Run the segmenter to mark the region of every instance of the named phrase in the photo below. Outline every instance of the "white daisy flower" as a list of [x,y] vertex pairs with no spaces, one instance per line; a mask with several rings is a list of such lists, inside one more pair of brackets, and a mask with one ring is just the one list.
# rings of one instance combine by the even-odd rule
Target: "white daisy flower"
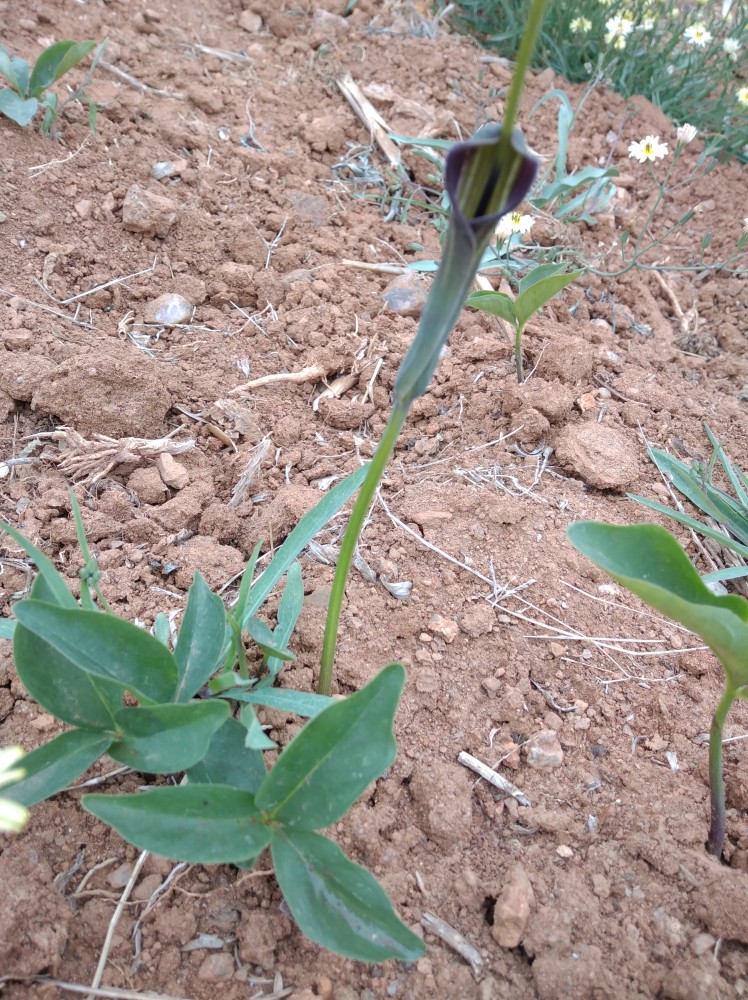
[[713,36],[702,22],[697,22],[685,29],[684,36],[688,44],[703,48],[711,41]]
[[514,211],[501,218],[495,229],[495,234],[498,240],[503,242],[508,240],[515,232],[524,235],[529,233],[533,225],[535,220],[533,216],[521,213],[518,211]]
[[604,37],[606,44],[611,44],[616,48],[621,49],[625,48],[627,36],[632,32],[634,27],[633,20],[629,15],[623,15],[621,16],[614,16],[606,21],[606,33]]
[[736,96],[739,103],[748,108],[748,86],[739,88]]
[[570,30],[575,33],[586,33],[590,31],[592,27],[592,23],[591,20],[585,17],[575,17],[570,23]]
[[642,140],[638,142],[632,142],[628,148],[628,156],[635,159],[640,163],[648,161],[654,161],[665,157],[668,152],[668,148],[667,143],[661,143],[659,136],[648,135]]
[[687,123],[685,123],[676,129],[677,144],[681,145],[685,145],[691,142],[696,137],[697,133],[696,127]]
[[723,50],[730,60],[737,63],[738,58],[738,54],[741,47],[741,44],[739,40],[734,38],[726,38],[723,42]]

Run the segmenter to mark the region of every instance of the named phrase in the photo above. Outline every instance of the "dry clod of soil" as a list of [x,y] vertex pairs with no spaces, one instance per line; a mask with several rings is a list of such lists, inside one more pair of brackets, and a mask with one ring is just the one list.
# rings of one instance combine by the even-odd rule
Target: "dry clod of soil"
[[0,884],[0,975],[20,978],[33,976],[42,972],[55,973],[68,938],[68,926],[72,918],[71,909],[54,887],[37,881],[30,874],[18,875],[4,872]]
[[426,835],[444,850],[448,850],[470,837],[472,822],[472,791],[470,782],[460,767],[434,760],[418,767],[411,781],[410,790],[416,809],[420,827]]
[[603,959],[601,949],[591,945],[583,945],[574,948],[573,953],[559,953],[547,952],[535,959],[532,969],[539,1000],[600,1000],[604,997],[612,997],[619,995],[616,990],[610,992],[609,977],[604,974]]
[[137,184],[132,184],[126,193],[122,209],[122,219],[124,228],[131,232],[163,238],[167,236],[177,220],[179,212],[177,204],[171,199],[162,195],[153,193]]
[[234,973],[234,963],[233,956],[226,952],[218,952],[205,957],[198,970],[197,975],[198,979],[212,981],[219,981],[231,979]]
[[535,899],[533,889],[527,873],[522,865],[517,863],[511,870],[494,907],[493,922],[491,933],[494,940],[503,948],[514,948],[519,946],[524,935]]
[[190,484],[190,475],[187,469],[171,455],[167,453],[162,453],[157,455],[154,461],[157,470],[165,485],[176,490],[181,490]]
[[555,440],[555,453],[560,465],[596,489],[607,490],[624,490],[635,482],[639,474],[638,455],[626,435],[616,429],[596,422],[567,425],[558,434]]
[[541,731],[528,743],[523,748],[528,765],[537,770],[550,770],[560,766],[563,762],[564,753],[555,731],[550,729]]
[[733,1000],[735,992],[720,974],[718,961],[710,954],[699,957],[686,956],[667,974],[662,984],[662,995],[663,1000],[727,1000]]

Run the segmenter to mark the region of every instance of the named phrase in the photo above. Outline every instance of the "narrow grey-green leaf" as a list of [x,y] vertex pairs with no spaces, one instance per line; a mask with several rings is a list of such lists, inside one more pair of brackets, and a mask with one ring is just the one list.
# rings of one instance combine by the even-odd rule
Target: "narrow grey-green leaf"
[[273,632],[267,624],[260,619],[253,617],[246,622],[245,628],[251,638],[262,651],[265,657],[273,656],[284,661],[292,661],[296,658],[289,650],[282,648],[277,644]]
[[334,842],[314,832],[282,829],[272,839],[271,850],[278,883],[294,918],[305,936],[326,948],[350,958],[370,962],[378,962],[392,958],[412,962],[423,955],[425,950],[423,941],[401,922],[383,888],[371,873],[348,858]]
[[208,750],[203,759],[187,770],[187,776],[191,784],[210,784],[227,785],[255,793],[267,773],[262,753],[245,747],[246,728],[235,719],[230,716],[212,738]]
[[[24,96],[26,91],[26,85],[28,78],[28,64],[23,60],[18,57],[12,57],[4,47],[0,46],[0,75],[4,76],[11,86],[19,95]],[[23,78],[23,69],[24,65],[26,68],[25,81]]]
[[396,748],[393,730],[393,720],[405,678],[405,671],[399,663],[386,666],[364,689],[326,709],[309,722],[284,750],[257,793],[257,806],[285,825],[307,829],[323,828],[338,820],[366,788],[394,760]]
[[251,705],[244,705],[240,712],[240,721],[245,730],[245,747],[259,751],[271,750],[277,748],[277,744],[266,735]]
[[116,718],[122,737],[112,744],[109,754],[112,758],[141,772],[166,774],[184,770],[199,762],[207,752],[212,738],[230,715],[228,702],[207,700],[185,704],[168,704],[145,707],[130,707],[119,710]]
[[15,605],[14,612],[22,625],[79,668],[92,675],[116,681],[144,702],[167,703],[173,698],[177,680],[177,668],[172,654],[153,636],[129,622],[111,615],[77,609],[69,610],[34,600],[26,600]]
[[28,807],[53,795],[66,787],[83,773],[100,757],[107,751],[112,741],[112,736],[101,732],[82,729],[75,729],[61,734],[24,756],[20,765],[26,775],[16,783],[2,787],[2,796]]
[[[303,607],[304,593],[301,568],[298,562],[294,562],[289,568],[283,593],[278,607],[276,628],[273,633],[275,643],[281,648],[286,648],[289,642]],[[272,656],[268,658],[267,667],[271,678],[278,674],[282,668],[283,660],[278,657]]]
[[127,795],[90,794],[82,796],[82,805],[87,811],[110,825],[126,840],[140,849],[173,859],[202,864],[237,863],[259,854],[270,842],[271,832],[255,805],[253,796],[250,792],[225,786],[190,784],[155,789],[141,794]]
[[11,619],[0,619],[0,639],[12,640],[17,622]]
[[262,686],[250,690],[240,689],[230,689],[221,693],[222,697],[232,700],[254,704],[292,713],[304,717],[312,718],[328,707],[337,703],[335,699],[314,693],[276,687]]
[[174,653],[179,675],[174,701],[182,703],[193,697],[221,665],[226,633],[226,613],[222,600],[210,590],[199,571],[195,576],[188,595],[188,600]]

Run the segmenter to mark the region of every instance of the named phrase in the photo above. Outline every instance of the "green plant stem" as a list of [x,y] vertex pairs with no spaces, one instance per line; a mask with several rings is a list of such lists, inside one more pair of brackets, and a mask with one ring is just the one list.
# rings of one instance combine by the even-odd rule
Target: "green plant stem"
[[317,689],[319,694],[330,696],[331,690],[338,629],[346,583],[360,533],[383,473],[396,445],[401,430],[407,416],[409,405],[402,404],[393,409],[362,485],[343,538],[334,576],[327,615],[321,660],[320,673]]
[[536,41],[543,19],[548,0],[533,0],[527,18],[524,30],[522,34],[514,71],[502,122],[503,129],[500,155],[504,162],[508,161],[510,152],[511,132],[517,117],[526,74],[529,68]]
[[521,343],[524,326],[517,326],[515,337],[514,354],[518,383],[524,383],[524,371],[522,355],[522,348]]
[[725,812],[725,800],[722,761],[722,740],[724,724],[730,708],[736,697],[736,691],[728,684],[718,704],[713,717],[710,733],[709,762],[711,817],[709,835],[707,843],[707,852],[720,859],[723,851],[726,825]]

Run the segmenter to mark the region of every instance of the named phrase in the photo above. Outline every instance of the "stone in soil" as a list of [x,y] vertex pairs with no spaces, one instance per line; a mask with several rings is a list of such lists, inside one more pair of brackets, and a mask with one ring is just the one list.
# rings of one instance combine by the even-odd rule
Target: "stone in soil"
[[537,770],[545,771],[558,767],[563,763],[564,753],[555,731],[551,730],[543,730],[523,747],[528,765]]
[[153,193],[138,184],[132,184],[126,193],[122,209],[122,219],[124,228],[131,232],[163,238],[167,236],[178,219],[178,206],[173,200],[162,195]]
[[596,422],[569,425],[563,428],[556,437],[554,443],[556,457],[561,466],[593,487],[602,490],[623,490],[631,486],[639,476],[638,453],[630,443],[628,437],[618,430]]
[[144,312],[144,319],[146,323],[169,327],[188,323],[192,316],[194,306],[187,299],[177,293],[165,293],[148,303]]
[[517,948],[521,942],[534,904],[534,893],[527,873],[522,865],[518,863],[511,870],[495,904],[491,932],[493,938],[502,948]]

